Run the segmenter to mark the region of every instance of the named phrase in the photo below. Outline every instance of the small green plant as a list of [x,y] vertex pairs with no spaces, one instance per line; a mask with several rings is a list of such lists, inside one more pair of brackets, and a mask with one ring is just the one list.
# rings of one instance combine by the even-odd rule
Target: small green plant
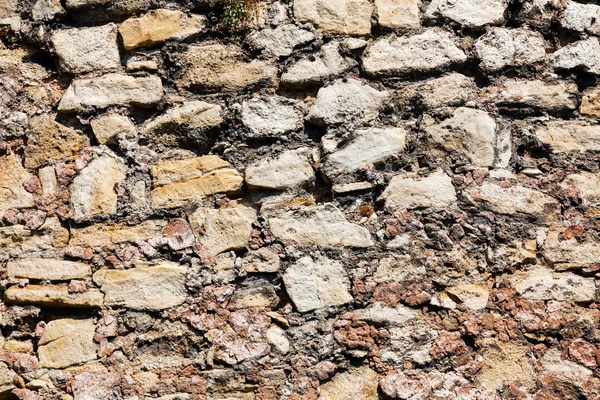
[[255,17],[257,9],[257,0],[218,0],[223,6],[223,11],[222,20],[225,25],[231,29],[237,29],[242,28]]

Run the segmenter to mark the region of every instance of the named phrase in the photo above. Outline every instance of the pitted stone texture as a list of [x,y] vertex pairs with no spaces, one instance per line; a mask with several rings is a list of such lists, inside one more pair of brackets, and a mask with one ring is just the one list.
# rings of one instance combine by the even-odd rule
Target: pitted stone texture
[[522,67],[546,61],[545,43],[542,35],[536,32],[520,28],[514,29],[494,27],[478,39],[475,44],[475,49],[480,62],[480,68],[487,73],[495,73],[507,67]]
[[384,91],[379,91],[355,79],[348,79],[346,82],[338,81],[319,90],[316,101],[310,110],[307,119],[312,122],[319,125],[326,125],[346,123],[357,121],[361,121],[365,122],[375,119],[386,104],[391,98],[390,92]]
[[93,320],[60,319],[52,321],[47,324],[39,341],[38,355],[42,366],[46,368],[62,368],[91,361],[97,358],[96,354],[98,346],[93,339],[95,331],[95,326]]
[[415,103],[419,109],[433,110],[444,107],[457,107],[465,105],[469,101],[477,99],[479,91],[473,79],[458,73],[453,72],[443,76],[416,84],[399,93],[400,100],[406,99],[406,101]]
[[431,208],[442,209],[454,205],[457,200],[456,193],[451,178],[442,171],[437,171],[426,177],[420,178],[416,176],[407,176],[399,175],[393,177],[381,197],[385,202],[385,209],[391,212],[406,209]]
[[301,149],[291,150],[284,152],[275,158],[263,160],[248,166],[245,173],[245,179],[248,186],[254,188],[280,190],[292,189],[302,187],[314,182],[315,178],[314,172],[309,160],[311,152],[309,148],[299,148]]
[[560,23],[563,28],[579,32],[584,32],[595,35],[600,34],[600,6],[593,4],[584,4],[573,1],[568,1],[566,8],[561,14]]
[[59,123],[54,120],[47,114],[33,117],[29,119],[30,132],[25,150],[25,156],[24,165],[28,168],[38,168],[45,165],[61,161],[71,161],[77,158],[81,150],[85,147],[89,145],[89,140],[84,136],[78,133],[74,130]]
[[560,237],[560,232],[554,229],[549,231],[542,248],[542,253],[544,258],[555,271],[580,270],[583,268],[588,268],[595,265],[600,255],[600,249],[594,241],[579,241],[575,238],[565,240]]
[[589,115],[600,116],[600,87],[597,86],[586,89],[583,93],[580,110],[581,114]]
[[83,263],[64,260],[35,258],[25,258],[9,261],[7,265],[7,273],[9,277],[41,280],[60,281],[75,279],[84,279],[91,276],[91,267]]
[[303,125],[303,114],[295,101],[279,96],[258,96],[243,102],[241,115],[243,124],[251,131],[252,137],[267,137],[283,135],[300,129]]
[[230,164],[216,156],[206,156],[202,157],[178,161],[168,161],[155,164],[152,168],[153,185],[152,198],[152,208],[172,208],[179,207],[189,201],[198,200],[216,193],[237,193],[241,188],[244,179],[235,169],[227,168]]
[[[326,156],[323,167],[328,176],[333,176],[346,173],[351,173],[363,167],[382,161],[395,154],[402,152],[405,146],[407,131],[403,128],[371,128],[356,131],[351,139],[340,148],[335,148],[331,153]],[[323,141],[334,141],[336,140],[323,137]]]
[[392,37],[379,39],[369,46],[363,55],[363,67],[366,73],[374,77],[387,77],[439,72],[450,67],[462,65],[468,59],[463,51],[456,46],[457,38],[447,32],[433,28],[415,36]]
[[50,21],[56,17],[65,14],[65,11],[60,1],[58,0],[37,0],[33,6],[31,11],[33,20],[36,21]]
[[567,189],[572,187],[577,190],[585,205],[595,207],[600,207],[600,174],[596,173],[592,173],[584,171],[580,171],[579,173],[567,175],[561,184],[561,186]]
[[544,267],[536,267],[523,272],[517,272],[508,278],[519,293],[525,298],[533,300],[550,300],[580,302],[592,302],[595,298],[596,290],[596,286],[593,278],[585,278],[570,272],[556,272]]
[[81,220],[95,216],[105,216],[117,213],[117,204],[118,196],[115,190],[115,185],[122,183],[126,177],[126,167],[122,161],[107,154],[95,159],[88,164],[73,181],[70,188],[74,219]]
[[8,303],[26,305],[37,305],[55,308],[97,308],[102,306],[104,297],[102,293],[96,289],[89,289],[82,293],[69,293],[67,286],[49,285],[28,285],[23,288],[15,286],[10,287],[5,293],[5,301]]
[[493,341],[485,346],[482,351],[483,366],[476,378],[476,383],[484,389],[501,389],[507,384],[518,380],[523,387],[530,390],[536,387],[536,374],[534,369],[530,363],[524,348],[513,343],[507,342]]
[[211,254],[216,255],[229,250],[241,250],[245,249],[251,236],[253,230],[252,225],[257,219],[257,212],[251,207],[243,205],[237,205],[237,207],[217,209],[200,208],[193,213],[190,217],[190,223],[193,230],[201,245],[208,250]]
[[137,225],[115,224],[94,224],[87,227],[79,228],[72,228],[69,246],[94,247],[110,246],[115,244],[142,241],[147,241],[156,238],[161,237],[163,230],[167,225],[167,221],[161,220],[148,220]]
[[320,387],[320,400],[347,400],[353,398],[364,400],[379,400],[378,389],[379,374],[367,367],[361,367],[359,368],[352,368],[345,372],[336,374],[331,380]]
[[248,87],[271,86],[277,81],[277,68],[273,63],[258,60],[244,61],[244,53],[240,47],[233,45],[226,46],[219,44],[200,46],[190,46],[186,52],[173,56],[182,64],[182,70],[175,81],[177,85],[192,91],[196,91],[212,93],[238,91]]
[[281,81],[283,85],[294,87],[303,87],[321,84],[327,80],[338,77],[358,64],[352,58],[344,57],[340,52],[340,42],[330,42],[323,46],[319,52],[313,55],[306,56],[294,64],[292,64],[286,72],[282,74]]
[[564,9],[566,1],[564,0],[528,0],[523,3],[521,10],[518,15],[518,19],[526,23],[532,27],[540,29],[548,29],[557,18],[560,12]]
[[18,158],[14,155],[0,156],[0,213],[8,209],[15,208],[24,208],[33,207],[35,203],[33,195],[26,190],[24,186],[33,176],[23,168]]
[[578,88],[575,83],[563,82],[546,82],[538,80],[529,81],[512,79],[502,82],[499,86],[490,88],[488,96],[489,100],[498,106],[503,108],[528,109],[534,109],[558,112],[573,110],[578,106]]
[[347,221],[343,213],[333,205],[329,204],[302,207],[296,211],[287,211],[268,218],[269,226],[273,235],[284,241],[291,241],[299,244],[329,247],[345,246],[365,248],[374,245],[369,231],[365,228]]
[[431,362],[431,357],[430,352],[435,340],[438,335],[437,330],[432,326],[420,319],[412,320],[402,325],[392,326],[389,329],[389,340],[386,346],[382,347],[380,355],[382,361],[387,363],[399,365],[403,359],[410,359],[417,365],[423,365]]
[[117,28],[115,24],[111,23],[103,26],[86,28],[62,30],[52,32],[51,41],[59,60],[59,65],[61,69],[69,73],[77,74],[96,71],[109,70],[116,70],[121,68],[120,56],[117,44]]
[[[12,390],[17,388],[14,384],[15,379],[17,378],[17,374],[13,370],[8,368],[8,367],[4,362],[0,362],[0,399],[9,399],[12,395]],[[0,16],[2,16],[2,9],[0,9]]]
[[105,306],[122,307],[136,310],[153,311],[158,311],[177,306],[183,303],[188,294],[185,286],[187,267],[171,262],[163,262],[155,266],[140,267],[124,270],[101,269],[93,275],[94,281],[105,295]]
[[464,27],[475,29],[480,29],[487,25],[501,25],[504,21],[504,13],[508,5],[508,1],[504,0],[433,0],[428,7],[425,13],[425,18],[432,19],[445,19],[456,23]]
[[541,142],[549,147],[552,151],[557,153],[595,151],[600,150],[600,127],[596,124],[591,123],[584,121],[551,121],[537,127],[535,131],[536,136]]
[[373,6],[371,2],[367,0],[294,0],[293,5],[293,9],[294,17],[304,23],[308,22],[313,24],[321,31],[341,35],[346,35],[365,36],[370,34],[371,28],[371,18],[373,11]]
[[585,40],[581,40],[566,46],[553,53],[551,59],[553,67],[558,70],[580,70],[591,74],[600,75],[600,40],[594,36]]
[[134,139],[137,135],[136,128],[128,117],[115,113],[107,113],[96,118],[91,121],[90,122],[94,135],[99,143],[103,145],[112,144],[117,144],[117,138],[121,136],[128,139]]
[[207,22],[206,17],[197,15],[188,15],[179,11],[163,9],[153,10],[139,18],[132,18],[125,21],[120,25],[119,30],[125,49],[129,50],[141,47],[149,47],[161,44],[169,40],[175,40],[180,41],[199,34],[203,32],[207,29]]
[[342,263],[338,261],[330,259],[321,255],[314,258],[307,256],[303,257],[286,270],[283,279],[286,290],[297,309],[301,312],[306,312],[325,307],[335,306],[345,304],[354,300],[349,292],[350,286],[350,282]]
[[379,25],[389,28],[405,28],[413,29],[421,27],[420,12],[421,0],[375,0],[374,4],[377,12]]
[[315,40],[315,35],[311,32],[300,28],[293,24],[285,24],[272,29],[266,29],[250,34],[247,40],[250,46],[256,49],[261,50],[268,56],[281,57],[285,57],[290,56],[295,48]]
[[521,186],[516,186],[504,188],[494,184],[486,184],[471,190],[470,195],[471,199],[476,202],[482,202],[486,207],[499,214],[512,215],[519,213],[530,215],[545,219],[549,219],[556,218],[560,211],[560,203],[552,197],[540,192]]
[[279,255],[268,249],[263,247],[255,251],[248,252],[242,260],[242,268],[247,272],[272,273],[276,272],[280,269],[281,263]]
[[136,77],[120,74],[108,74],[97,78],[81,79],[74,79],[59,103],[58,110],[65,112],[75,112],[95,108],[106,108],[110,106],[130,106],[149,107],[158,104],[163,96],[163,89],[161,80],[158,76]]

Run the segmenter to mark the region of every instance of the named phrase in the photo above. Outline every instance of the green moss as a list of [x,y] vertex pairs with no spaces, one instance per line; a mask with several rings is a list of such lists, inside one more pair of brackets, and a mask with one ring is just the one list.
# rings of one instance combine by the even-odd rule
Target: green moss
[[223,8],[222,22],[229,28],[237,29],[242,28],[255,17],[257,6],[257,0],[217,0],[222,4]]

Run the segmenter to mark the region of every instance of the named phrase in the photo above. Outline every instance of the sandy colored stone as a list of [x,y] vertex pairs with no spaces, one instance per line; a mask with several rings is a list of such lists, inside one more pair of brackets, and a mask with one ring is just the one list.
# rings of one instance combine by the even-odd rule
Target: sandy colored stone
[[136,137],[137,133],[134,125],[129,118],[123,115],[115,113],[109,113],[100,116],[90,121],[93,132],[98,142],[102,145],[113,144],[117,144],[117,137],[122,136],[123,138],[132,139]]
[[76,159],[83,148],[89,145],[89,141],[85,136],[78,133],[74,130],[57,122],[47,114],[33,117],[29,119],[30,132],[25,150],[25,157],[24,164],[26,168],[38,168],[44,165],[62,161],[70,161]]
[[276,96],[257,96],[249,100],[243,102],[241,114],[243,124],[250,130],[253,137],[271,137],[286,134],[299,129],[303,124],[303,113],[294,100],[274,95]]
[[245,181],[250,188],[281,190],[291,189],[308,185],[310,183],[314,182],[315,177],[313,169],[309,159],[311,152],[309,148],[304,147],[294,150],[289,150],[282,153],[275,158],[271,158],[256,162],[248,166],[245,172]]
[[195,234],[199,241],[211,254],[216,255],[225,251],[232,250],[244,250],[251,236],[252,230],[252,223],[256,222],[257,216],[257,212],[251,207],[243,205],[237,205],[236,207],[219,209],[199,208],[189,217],[191,226]]
[[379,375],[368,367],[364,366],[359,368],[352,368],[345,372],[341,372],[335,375],[331,380],[320,387],[320,391],[319,400],[347,400],[351,399],[370,400],[379,400],[378,390]]
[[581,100],[580,113],[588,115],[600,116],[600,87],[592,87],[585,90]]
[[247,272],[272,273],[277,272],[280,268],[281,263],[279,255],[267,248],[262,247],[257,250],[248,252],[242,260],[242,268]]
[[304,23],[309,22],[315,25],[319,30],[333,34],[363,36],[369,35],[371,30],[371,18],[373,11],[373,6],[370,1],[366,0],[294,0],[293,5],[293,9],[294,17]]
[[105,305],[109,306],[130,308],[136,310],[157,311],[177,306],[183,303],[187,297],[186,280],[187,266],[165,261],[155,266],[143,267],[137,267],[126,270],[103,269],[93,274],[93,279],[95,284],[101,287],[101,291],[105,294]]
[[236,310],[255,307],[263,307],[269,309],[273,307],[278,303],[279,299],[272,285],[260,285],[255,287],[241,288],[235,290],[228,305],[228,309],[232,310]]
[[523,298],[534,300],[549,300],[579,302],[592,302],[595,298],[596,290],[596,286],[593,278],[586,278],[575,274],[571,272],[554,272],[548,268],[539,266],[525,271],[520,271],[508,277],[513,286]]
[[421,0],[375,0],[374,4],[377,12],[379,25],[389,28],[417,28],[421,26],[420,15]]
[[510,215],[521,213],[536,216],[540,218],[553,218],[560,213],[560,203],[552,197],[543,193],[521,186],[515,186],[507,188],[503,188],[494,184],[486,184],[475,188],[470,193],[470,198],[477,202],[482,202],[486,207],[499,214]]
[[16,388],[14,384],[14,380],[17,376],[15,372],[7,366],[4,362],[0,362],[0,400],[10,399],[12,396],[12,390]]
[[483,361],[483,366],[476,377],[476,383],[483,388],[498,389],[502,389],[505,385],[517,380],[519,380],[523,388],[532,389],[536,387],[536,372],[530,364],[524,348],[516,344],[496,341],[485,346],[482,351]]
[[16,286],[10,287],[5,293],[5,301],[9,303],[25,305],[37,305],[55,308],[63,307],[70,308],[94,308],[102,306],[104,297],[102,293],[96,289],[89,289],[85,292],[81,293],[69,293],[66,286],[42,285],[28,285],[23,288]]
[[52,196],[56,194],[58,187],[58,183],[55,170],[53,166],[44,167],[39,169],[38,174],[42,188],[42,196]]
[[378,325],[402,325],[410,321],[418,318],[421,314],[420,312],[399,304],[394,307],[387,306],[377,302],[365,308],[358,309],[353,312],[355,318]]
[[563,111],[572,110],[576,108],[578,104],[578,89],[576,83],[560,82],[546,82],[539,80],[517,80],[512,79],[502,82],[499,86],[490,88],[489,96],[489,100],[493,102],[499,107],[512,109],[531,108],[556,112]]
[[16,257],[20,256],[23,251],[33,252],[37,251],[61,249],[67,246],[69,238],[69,231],[63,227],[57,217],[49,217],[41,227],[36,231],[27,230],[24,225],[16,225],[0,227],[0,255]]
[[92,319],[83,320],[67,319],[52,320],[47,324],[38,343],[38,354],[41,366],[47,368],[62,368],[91,361],[97,358],[96,354],[98,346],[93,339],[95,331],[95,325]]
[[207,156],[194,159],[156,163],[152,168],[153,183],[152,198],[152,208],[173,208],[182,206],[186,201],[198,200],[216,193],[236,193],[242,188],[243,176],[235,169],[223,167],[230,165],[216,156]]
[[26,208],[34,206],[34,200],[33,195],[25,190],[24,186],[33,176],[22,167],[18,158],[14,155],[0,156],[0,213],[11,208]]
[[542,253],[544,258],[555,271],[578,270],[595,265],[600,257],[600,247],[593,241],[578,241],[576,237],[565,240],[561,237],[561,231],[557,228],[549,230],[542,248]]
[[84,279],[91,276],[91,269],[90,265],[79,262],[75,262],[71,261],[54,259],[30,258],[23,258],[9,261],[7,265],[7,273],[9,277],[42,280],[59,280]]
[[201,46],[190,46],[187,51],[174,57],[181,61],[182,70],[176,81],[177,85],[193,91],[199,91],[213,93],[238,91],[248,87],[263,86],[269,86],[275,83],[277,79],[277,68],[273,63],[259,60],[253,60],[249,62],[244,60],[244,53],[240,47],[233,45],[212,44]]
[[290,349],[290,344],[285,334],[285,331],[276,325],[271,325],[266,333],[266,338],[268,343],[276,348],[281,354],[285,354],[289,353]]
[[167,224],[167,221],[161,220],[148,220],[137,225],[115,224],[93,224],[87,227],[71,229],[71,237],[69,243],[70,246],[94,247],[99,247],[128,242],[145,241],[162,236],[163,230]]
[[406,176],[400,175],[393,177],[381,197],[385,202],[385,209],[389,211],[399,211],[403,209],[428,208],[444,208],[455,204],[457,200],[456,193],[451,178],[442,171],[437,171],[426,177],[419,178],[415,176]]
[[108,74],[95,78],[83,78],[73,80],[61,99],[57,110],[64,112],[76,112],[96,108],[106,108],[112,106],[127,106],[150,107],[159,103],[163,96],[163,89],[161,79],[156,76],[137,77],[121,74]]
[[126,50],[131,50],[140,47],[149,47],[161,44],[169,40],[175,40],[179,41],[204,32],[207,28],[207,21],[206,17],[199,15],[188,15],[180,11],[163,9],[152,10],[140,18],[131,18],[123,22],[119,28],[119,33],[123,41],[123,45]]
[[489,296],[489,290],[487,286],[478,284],[459,284],[454,286],[453,286],[446,289],[446,293],[450,295],[457,303],[461,303],[468,308],[474,310],[481,310],[486,308]]
[[74,180],[70,188],[74,219],[80,220],[95,216],[105,216],[117,213],[117,204],[118,196],[115,190],[115,185],[123,183],[126,177],[126,167],[122,161],[108,155],[104,155],[91,161],[79,174]]
[[542,125],[538,125],[535,130],[536,135],[540,141],[549,147],[552,151],[558,153],[571,152],[600,151],[600,127],[596,124],[590,123],[586,121],[574,121],[550,121]]

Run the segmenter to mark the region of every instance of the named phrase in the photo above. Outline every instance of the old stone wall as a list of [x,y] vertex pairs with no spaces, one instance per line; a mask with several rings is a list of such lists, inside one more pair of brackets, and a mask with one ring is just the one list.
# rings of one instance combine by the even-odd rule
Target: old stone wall
[[600,317],[596,279],[600,277],[600,90],[600,4],[579,0],[0,0],[0,399],[42,400],[251,400],[600,399]]

